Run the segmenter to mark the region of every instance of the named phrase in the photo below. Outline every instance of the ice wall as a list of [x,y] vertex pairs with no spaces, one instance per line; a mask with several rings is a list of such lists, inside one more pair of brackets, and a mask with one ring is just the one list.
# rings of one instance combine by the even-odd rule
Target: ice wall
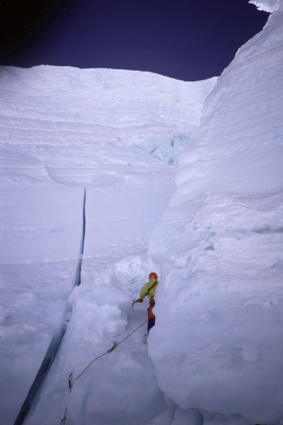
[[283,16],[282,3],[276,2],[278,9],[270,17],[264,29],[240,49],[234,60],[222,74],[205,104],[202,122],[194,142],[183,154],[177,176],[177,190],[161,223],[154,232],[150,244],[150,254],[163,265],[161,282],[157,295],[156,313],[157,323],[149,340],[149,351],[156,368],[161,389],[183,409],[196,407],[211,412],[240,415],[250,423],[274,423],[283,417],[282,343],[283,313],[283,288],[282,281],[283,259],[283,174],[282,170],[283,156],[283,35],[282,28]]
[[[80,288],[105,283],[109,289],[102,302],[95,291],[84,298],[78,295],[80,308],[78,314],[74,313],[73,326],[68,335],[71,348],[62,353],[61,373],[74,361],[84,365],[93,355],[89,334],[96,340],[95,331],[89,332],[88,323],[101,333],[101,345],[95,347],[99,352],[108,345],[108,328],[115,334],[126,326],[126,320],[119,321],[119,303],[113,294],[115,290],[105,269],[114,267],[115,261],[133,253],[145,253],[149,237],[175,189],[174,176],[180,152],[191,140],[198,126],[203,102],[215,83],[216,78],[203,82],[182,82],[149,73],[113,70],[83,70],[65,67],[41,66],[29,69],[0,66],[0,241],[1,245],[0,262],[0,399],[1,425],[12,425],[34,379],[50,343],[70,313],[68,298],[76,282],[83,230],[84,188],[87,192],[85,205],[86,229],[82,281]],[[50,389],[53,412],[59,423],[63,413],[54,406],[65,402],[54,389],[55,381],[51,379]],[[50,424],[50,397],[43,399],[45,415],[39,414],[39,422]],[[55,372],[61,391],[65,394],[65,377]],[[90,401],[87,408],[90,422],[97,411]],[[85,333],[87,349],[82,350],[82,329]],[[130,307],[129,294],[124,287],[123,298],[127,299]],[[80,409],[86,402],[78,397]],[[117,402],[117,411],[124,412]],[[74,414],[81,415],[74,405]],[[108,308],[108,302],[114,307]]]

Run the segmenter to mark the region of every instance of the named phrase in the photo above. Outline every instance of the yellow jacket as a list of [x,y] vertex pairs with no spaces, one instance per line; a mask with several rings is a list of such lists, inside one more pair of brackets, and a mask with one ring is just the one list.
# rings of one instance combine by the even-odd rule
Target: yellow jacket
[[150,300],[154,298],[155,291],[157,287],[158,283],[157,279],[155,278],[151,279],[142,287],[142,288],[140,292],[140,298],[142,299],[146,297],[148,294],[149,300]]

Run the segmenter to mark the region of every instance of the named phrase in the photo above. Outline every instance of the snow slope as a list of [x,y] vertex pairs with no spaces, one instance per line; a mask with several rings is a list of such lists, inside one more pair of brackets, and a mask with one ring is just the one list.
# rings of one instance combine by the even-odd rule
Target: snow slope
[[157,323],[149,339],[149,353],[156,369],[160,388],[183,409],[196,408],[225,415],[239,415],[249,423],[277,423],[283,419],[283,360],[282,356],[283,346],[283,167],[283,30],[283,2],[273,2],[275,10],[264,29],[239,50],[234,60],[224,71],[206,102],[201,125],[194,140],[182,155],[176,180],[178,189],[170,202],[170,207],[153,233],[150,244],[150,252],[154,259],[162,264],[162,284],[159,288],[156,307]]
[[[69,393],[67,382],[69,373],[78,374],[93,357],[113,345],[113,340],[138,327],[146,317],[146,306],[131,310],[131,299],[138,295],[140,285],[146,281],[148,272],[154,265],[145,257],[150,236],[175,190],[175,174],[179,156],[185,145],[191,143],[199,123],[204,100],[215,84],[216,79],[193,83],[182,82],[148,73],[107,70],[85,70],[43,66],[30,69],[0,68],[0,96],[1,226],[0,377],[1,424],[9,425],[14,423],[50,343],[60,334],[62,327],[69,323],[60,351],[38,400],[32,407],[27,423],[60,423],[68,404],[68,420],[77,420],[77,424],[99,422],[108,423],[141,423],[163,407],[164,401],[143,341],[146,324],[126,348],[120,347],[113,367],[113,358],[103,359],[99,367],[81,378],[78,398],[74,387],[72,400],[65,400]],[[144,397],[144,389],[152,385],[152,390]],[[123,386],[126,377],[120,370],[127,372],[127,386]],[[110,409],[106,402],[110,397],[112,401]]]

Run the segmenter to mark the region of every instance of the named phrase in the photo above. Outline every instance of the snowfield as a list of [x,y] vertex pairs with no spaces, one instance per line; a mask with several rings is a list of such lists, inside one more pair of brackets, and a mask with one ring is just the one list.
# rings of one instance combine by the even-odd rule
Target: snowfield
[[[65,424],[70,425],[218,425],[283,424],[283,283],[283,100],[282,1],[253,1],[259,7],[272,12],[265,28],[239,50],[235,58],[219,78],[196,82],[183,82],[145,72],[41,66],[28,69],[5,67],[0,68],[0,225],[1,229],[0,280],[0,399],[1,425]],[[155,308],[156,324],[146,341],[147,302],[131,306],[152,270],[159,274]]]

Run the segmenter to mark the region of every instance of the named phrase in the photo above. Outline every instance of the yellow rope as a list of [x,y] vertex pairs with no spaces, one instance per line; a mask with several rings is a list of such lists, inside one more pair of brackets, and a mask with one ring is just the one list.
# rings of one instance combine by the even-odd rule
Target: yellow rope
[[[111,353],[116,347],[122,343],[140,328],[147,322],[147,318],[146,320],[129,334],[119,342],[117,343],[115,342],[112,347],[102,354],[93,359],[88,365],[75,379],[75,381],[79,379],[83,374],[94,362],[108,353]],[[68,387],[70,392],[71,392],[73,385],[73,372],[69,375],[68,380]],[[67,407],[66,407],[63,419],[61,420],[60,425],[64,425],[66,424],[67,414]]]
[[[75,381],[79,379],[83,374],[94,362],[108,353],[112,352],[114,349],[128,338],[140,328],[147,322],[147,318],[146,320],[128,335],[123,339],[119,342],[114,344],[112,347],[102,354],[92,360],[84,370],[76,377]],[[72,374],[69,377],[69,389],[70,387],[70,378]],[[71,384],[71,389],[73,385],[74,384]]]

